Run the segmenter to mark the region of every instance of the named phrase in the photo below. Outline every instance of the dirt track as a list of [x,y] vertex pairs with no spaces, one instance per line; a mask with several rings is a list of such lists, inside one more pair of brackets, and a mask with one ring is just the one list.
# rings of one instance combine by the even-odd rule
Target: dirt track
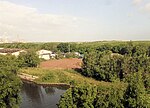
[[56,60],[52,60],[41,62],[40,67],[45,68],[52,68],[57,69],[55,68],[60,69],[70,69],[81,68],[82,60],[81,59],[73,58],[71,59],[64,59]]

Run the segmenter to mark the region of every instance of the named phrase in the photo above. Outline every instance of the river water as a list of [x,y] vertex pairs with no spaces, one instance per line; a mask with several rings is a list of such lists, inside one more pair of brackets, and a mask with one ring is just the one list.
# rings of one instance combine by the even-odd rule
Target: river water
[[22,102],[20,108],[57,108],[57,105],[55,104],[58,104],[60,97],[68,88],[69,87],[46,87],[33,84],[27,83],[23,83],[23,84],[21,92]]

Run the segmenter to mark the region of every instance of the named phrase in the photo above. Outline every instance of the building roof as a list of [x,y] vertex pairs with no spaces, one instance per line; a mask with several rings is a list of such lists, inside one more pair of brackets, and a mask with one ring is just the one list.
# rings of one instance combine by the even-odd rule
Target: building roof
[[12,53],[17,52],[22,50],[20,49],[13,49],[8,48],[4,49],[0,49],[0,53]]
[[36,52],[39,54],[52,54],[52,51],[46,50],[40,50]]

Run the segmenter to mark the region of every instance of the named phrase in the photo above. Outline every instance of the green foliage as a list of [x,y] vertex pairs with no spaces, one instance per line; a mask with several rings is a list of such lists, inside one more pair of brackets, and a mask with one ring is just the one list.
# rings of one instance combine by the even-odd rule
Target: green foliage
[[59,49],[60,51],[65,53],[70,52],[70,44],[68,43],[60,43],[57,47],[58,51]]
[[111,50],[111,45],[107,44],[108,45],[104,44],[105,45],[102,45],[95,49],[102,52],[104,51]]
[[1,108],[18,108],[20,101],[20,94],[19,96],[20,90],[21,82],[19,78],[16,78],[18,77],[14,74],[13,73],[0,70],[0,104]]
[[121,74],[122,71],[121,68],[122,56],[117,54],[117,55],[114,54],[108,51],[109,52],[103,51],[105,52],[93,52],[95,51],[91,52],[85,55],[83,59],[83,63],[82,70],[84,71],[81,73],[87,76],[92,77],[99,80],[108,81],[113,81],[117,79],[118,78],[123,77],[121,76],[122,72]]
[[[104,81],[113,82],[117,80],[128,82],[129,84],[125,92],[125,93],[120,89],[110,87],[110,88],[90,86],[91,85],[84,85],[71,88],[64,94],[60,101],[59,107],[62,108],[93,108],[120,108],[124,107],[133,108],[148,108],[150,97],[149,93],[150,93],[150,63],[150,41],[140,41],[142,42],[136,41],[125,42],[113,41],[109,42],[105,41],[100,41],[98,42],[72,43],[22,43],[4,44],[0,44],[0,47],[10,48],[31,49],[37,50],[44,49],[51,50],[58,53],[57,59],[63,58],[64,55],[61,53],[73,52],[75,51],[84,54],[82,70],[82,74],[86,76],[95,78],[95,79]],[[36,56],[31,56],[35,54],[30,53],[26,54],[24,53],[19,56],[17,60],[14,56],[10,56],[10,55],[5,58],[4,56],[0,56],[0,70],[8,72],[15,73],[18,69],[18,64],[20,68],[21,67],[36,67],[39,62],[36,60]],[[83,84],[85,78],[78,78],[78,76],[73,76],[73,74],[63,72],[56,72],[54,76],[51,74],[44,75],[40,71],[41,76],[45,82],[50,81],[54,78],[56,81],[54,82],[62,82],[69,83],[75,86],[78,81],[78,83],[82,82]],[[142,77],[137,73],[140,71],[142,72]],[[67,56],[69,59],[72,55],[68,54]],[[11,102],[17,102],[13,98]],[[0,100],[0,101],[2,105],[2,101]],[[5,108],[5,106],[7,105],[3,104]],[[37,75],[37,70],[36,73]],[[144,81],[144,86],[143,84]]]
[[130,80],[128,86],[124,95],[125,101],[124,106],[127,108],[146,108],[150,107],[150,100],[147,100],[148,98],[146,94],[145,88],[143,83],[142,78],[141,72],[138,72],[138,73],[131,75]]
[[50,50],[54,52],[57,52],[58,48],[57,50],[57,45],[59,44],[56,43],[44,43],[42,44],[40,49]]
[[144,84],[147,92],[148,92],[149,95],[150,93],[150,73],[146,73],[145,75],[144,73],[143,81],[144,79]]
[[147,96],[145,90],[144,86],[140,80],[142,79],[142,77],[138,75],[139,77],[138,81],[137,82],[137,77],[133,76],[132,77],[127,88],[123,88],[114,86],[97,86],[86,84],[86,83],[78,85],[67,90],[67,91],[60,99],[58,107],[61,108],[148,108],[150,107],[150,103],[149,96]]
[[99,87],[98,90],[97,96],[95,100],[95,108],[124,108],[123,103],[123,95],[124,91],[120,88],[121,89],[110,87],[111,88]]
[[65,56],[67,58],[78,58],[77,54],[76,56],[74,52],[69,52],[71,53],[66,53]]
[[[144,77],[147,79],[146,75],[150,74],[150,57],[148,57],[145,53],[138,56],[137,55],[135,56],[123,55],[116,53],[112,53],[109,51],[102,51],[104,52],[94,51],[94,50],[90,52],[85,54],[83,60],[82,70],[82,74],[89,77],[92,77],[98,80],[108,81],[111,82],[120,79],[121,81],[125,79],[126,80],[128,80],[128,75],[135,73],[142,70],[143,74],[143,78]],[[148,84],[148,81],[145,82]]]
[[40,60],[37,54],[33,51],[29,51],[25,53],[21,53],[18,57],[19,65],[19,67],[37,67],[40,62]]
[[72,93],[72,89],[71,89],[67,90],[67,91],[62,97],[61,95],[61,100],[59,101],[58,108],[78,108],[74,105],[73,100]]
[[127,42],[119,41],[98,41],[96,42],[78,42],[60,43],[56,42],[40,43],[10,43],[0,44],[0,47],[9,48],[29,49],[36,50],[45,49],[50,50],[54,52],[57,52],[59,50],[62,52],[81,52],[79,53],[83,54],[89,50],[94,49],[100,51],[104,51],[109,50],[113,52],[114,53],[118,53],[124,55],[136,55],[145,54],[150,56],[150,42],[148,41],[131,41]]
[[143,55],[139,55],[141,56],[134,56],[132,57],[128,56],[124,56],[122,64],[122,67],[124,75],[127,76],[128,75],[142,70],[143,71],[143,75],[147,73],[150,73],[150,57]]
[[50,81],[54,80],[54,76],[55,77],[53,73],[49,73],[43,76],[45,77],[42,77],[42,81],[45,82],[45,81],[49,81],[52,80]]
[[61,108],[123,108],[123,90],[121,89],[116,89],[113,87],[108,88],[103,86],[98,86],[100,87],[90,85],[88,84],[84,84],[74,87],[70,88],[61,98],[59,102],[59,103],[58,107]]
[[64,58],[64,54],[63,54],[59,51],[56,52],[56,57],[54,58],[59,59],[63,59]]
[[0,47],[7,48],[11,48],[24,49],[37,50],[44,49],[53,51],[57,51],[57,47],[58,43],[54,42],[56,43],[52,42],[54,43],[50,42],[52,43],[8,43],[0,44]]
[[91,52],[89,53],[85,53],[85,55],[83,59],[83,63],[82,68],[83,72],[81,73],[86,76],[91,77],[94,75],[94,69],[96,62],[95,64],[97,57],[96,59],[97,53],[95,52]]
[[94,105],[94,100],[96,96],[97,91],[97,87],[92,87],[89,85],[84,84],[86,85],[81,85],[71,88],[62,96],[58,106],[60,108],[68,108],[66,107],[71,108],[94,108],[93,103]]
[[0,55],[0,108],[18,108],[18,106],[20,102],[20,95],[19,97],[21,83],[20,79],[16,76],[16,72],[17,72],[19,68],[18,66],[18,62],[16,57],[11,55]]
[[[22,68],[24,69],[20,69],[18,73],[23,73],[35,76],[36,76],[40,77],[34,81],[37,83],[63,83],[70,84],[74,86],[78,84],[80,84],[86,82],[91,84],[95,84],[96,85],[101,84],[101,82],[94,80],[95,79],[85,77],[77,72],[77,71],[70,69],[72,70],[68,69],[51,69],[35,68]],[[51,78],[49,76],[49,81],[48,79],[43,81],[43,79],[42,81],[43,77],[47,77],[47,75],[49,75],[50,73],[50,76],[55,76]],[[108,83],[108,85],[112,83],[106,82],[107,85]],[[122,85],[124,85],[123,83]]]
[[16,57],[11,55],[0,55],[0,70],[9,71],[15,73],[17,72],[19,68],[18,69],[18,65],[19,65]]

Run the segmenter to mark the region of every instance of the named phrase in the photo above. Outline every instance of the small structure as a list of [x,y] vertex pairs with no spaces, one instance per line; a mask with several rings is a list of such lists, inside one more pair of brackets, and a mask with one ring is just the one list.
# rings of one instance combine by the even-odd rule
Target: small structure
[[79,53],[80,52],[74,52],[74,53],[77,57],[82,58],[84,57],[84,55]]
[[10,54],[16,56],[16,57],[19,56],[20,53],[23,52],[27,52],[24,50],[19,49],[15,49],[5,48],[7,49],[3,48],[0,48],[0,53],[1,55],[5,55]]
[[38,51],[37,52],[38,56],[39,54],[39,58],[44,58],[42,59],[48,60],[52,58],[55,58],[56,54],[55,55],[52,51],[46,50],[40,50]]
[[56,54],[53,53],[49,56],[53,59],[56,57]]

